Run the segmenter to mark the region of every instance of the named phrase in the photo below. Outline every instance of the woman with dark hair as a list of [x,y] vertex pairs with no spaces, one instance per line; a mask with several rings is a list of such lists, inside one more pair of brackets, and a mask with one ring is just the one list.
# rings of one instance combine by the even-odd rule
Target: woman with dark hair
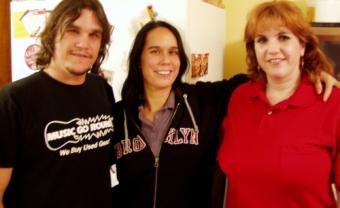
[[139,99],[144,96],[144,84],[142,72],[140,65],[143,51],[147,36],[150,31],[157,28],[165,28],[169,30],[173,35],[177,44],[175,48],[173,49],[178,56],[180,65],[178,73],[175,77],[175,79],[172,84],[172,88],[177,88],[182,83],[181,80],[182,76],[186,71],[188,64],[188,59],[185,53],[184,48],[181,37],[177,29],[168,23],[163,21],[152,21],[144,26],[139,32],[135,38],[134,45],[131,50],[129,57],[129,73],[125,82],[124,83],[122,91],[122,99],[126,105],[133,109],[137,110],[134,105],[138,105],[141,103],[136,101],[137,97]]
[[[137,35],[129,57],[129,73],[122,90],[122,101],[118,103],[118,115],[115,115],[115,136],[113,140],[117,158],[117,168],[119,184],[116,188],[118,199],[114,199],[115,203],[120,202],[120,206],[126,208],[148,208],[152,207],[173,208],[216,207],[223,200],[216,200],[212,198],[214,187],[214,176],[217,172],[216,156],[218,144],[218,133],[230,94],[237,85],[247,80],[246,76],[240,75],[230,81],[225,80],[213,83],[199,83],[192,85],[182,83],[181,78],[188,67],[188,61],[179,32],[176,28],[164,21],[151,21],[140,30]],[[220,174],[222,181],[216,185],[220,185],[222,199],[224,190],[223,181],[224,177]]]
[[309,24],[298,7],[294,3],[287,1],[273,1],[260,4],[253,9],[249,16],[245,31],[248,69],[251,80],[237,88],[231,98],[227,115],[223,123],[224,139],[220,150],[218,159],[223,172],[227,175],[229,184],[227,194],[227,208],[235,208],[252,207],[256,208],[269,207],[303,207],[314,208],[327,207],[331,208],[340,207],[340,202],[335,199],[332,189],[332,183],[336,188],[336,195],[339,195],[340,185],[340,160],[339,156],[340,142],[340,90],[335,88],[327,103],[323,101],[320,95],[315,94],[312,77],[322,71],[332,73],[333,69],[318,45],[317,38],[313,33]]
[[129,57],[129,73],[122,90],[122,101],[117,104],[118,111],[115,117],[115,132],[113,143],[117,159],[117,169],[119,184],[115,189],[115,206],[127,208],[157,208],[174,208],[221,207],[223,203],[224,187],[224,177],[217,168],[216,157],[219,140],[220,125],[227,108],[229,97],[236,87],[249,79],[244,75],[238,75],[231,79],[212,83],[199,82],[194,85],[185,84],[180,81],[188,66],[188,61],[179,32],[171,25],[163,21],[150,21],[138,32]]

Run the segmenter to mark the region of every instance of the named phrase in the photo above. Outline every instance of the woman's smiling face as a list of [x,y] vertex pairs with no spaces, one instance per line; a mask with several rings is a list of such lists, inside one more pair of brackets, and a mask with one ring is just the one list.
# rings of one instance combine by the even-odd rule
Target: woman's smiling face
[[144,83],[145,88],[157,90],[158,89],[167,89],[171,90],[172,86],[178,75],[180,66],[180,60],[178,52],[178,46],[175,35],[171,31],[164,27],[157,27],[148,33],[141,57],[141,61],[140,66],[142,71]]
[[299,40],[287,27],[283,26],[279,26],[275,27],[271,26],[271,27],[258,31],[255,37],[254,42],[256,56],[258,63],[261,68],[265,73],[268,79],[276,80],[279,79],[285,79],[291,77],[300,76],[300,58],[304,55],[305,47]]

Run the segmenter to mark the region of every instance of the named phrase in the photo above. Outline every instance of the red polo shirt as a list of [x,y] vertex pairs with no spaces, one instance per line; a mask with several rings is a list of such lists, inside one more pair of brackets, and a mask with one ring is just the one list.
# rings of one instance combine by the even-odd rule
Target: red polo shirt
[[340,136],[340,90],[334,88],[330,99],[324,103],[321,96],[317,95],[313,85],[305,78],[292,96],[276,105],[271,105],[265,95],[265,86],[263,82],[249,82],[242,85],[233,93],[229,106],[228,115],[223,122],[224,138],[218,157],[220,166],[228,178],[227,208],[236,208],[318,208],[335,207],[335,201],[330,184],[334,182],[340,191],[340,162],[339,158]]

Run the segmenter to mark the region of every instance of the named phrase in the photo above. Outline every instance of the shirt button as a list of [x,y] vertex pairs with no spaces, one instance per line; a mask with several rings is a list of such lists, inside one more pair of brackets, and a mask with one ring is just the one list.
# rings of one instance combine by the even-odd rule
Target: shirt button
[[267,115],[272,115],[273,111],[271,110],[270,109],[267,113]]

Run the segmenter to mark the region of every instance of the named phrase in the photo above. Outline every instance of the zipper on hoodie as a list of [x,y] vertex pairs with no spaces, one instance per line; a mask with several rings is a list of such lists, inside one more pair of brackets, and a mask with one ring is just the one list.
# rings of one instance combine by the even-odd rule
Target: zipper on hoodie
[[[154,155],[154,160],[155,176],[154,186],[153,203],[153,208],[156,208],[157,199],[157,195],[158,179],[158,173],[159,161],[159,157],[155,157]],[[131,119],[134,125],[137,129],[143,138],[145,141],[146,139],[144,138],[146,138],[144,134],[143,134],[141,129],[133,119]]]
[[[158,188],[158,181],[159,175],[158,177],[159,167],[159,160],[163,142],[162,142],[159,155],[154,157],[155,178],[154,185],[153,204],[153,208],[156,208],[157,206],[157,200],[158,192],[157,194]],[[194,119],[193,119],[193,115],[190,107],[189,106],[187,99],[187,94],[184,94],[183,97],[184,102],[188,109],[190,116],[192,119],[196,131],[197,130],[198,132],[198,127]],[[169,132],[170,125],[172,124],[174,117],[180,105],[181,101],[179,102],[178,102],[172,115],[169,121],[167,128],[167,132]],[[141,130],[137,124],[135,123],[141,134],[143,135]],[[146,137],[144,136],[143,136],[144,138]]]
[[[156,208],[157,206],[157,201],[158,185],[158,181],[159,163],[159,158],[160,152],[159,155],[154,157],[155,161],[154,163],[155,173],[154,189],[153,202],[153,208]],[[172,115],[170,119],[168,124],[167,131],[168,133],[171,124],[176,113],[179,107],[180,103],[181,102],[178,102]],[[161,144],[160,153],[161,151],[162,145],[163,143]]]
[[[158,181],[159,163],[159,156],[154,156],[154,160],[155,176],[154,186],[153,203],[153,208],[156,208],[157,203],[157,199]],[[170,119],[168,124],[167,131],[168,133],[171,124],[178,109],[180,104],[180,102],[178,102],[172,115]],[[138,130],[140,134],[141,134],[144,139],[146,138],[142,132],[141,128],[140,128],[134,120],[135,119],[131,119],[133,123]],[[163,144],[162,142],[161,146],[162,148],[162,144]],[[161,153],[161,150],[160,151]]]
[[159,163],[159,157],[155,157],[154,168],[155,166],[155,178],[154,189],[153,204],[153,208],[156,208],[157,198],[158,181],[158,177]]

